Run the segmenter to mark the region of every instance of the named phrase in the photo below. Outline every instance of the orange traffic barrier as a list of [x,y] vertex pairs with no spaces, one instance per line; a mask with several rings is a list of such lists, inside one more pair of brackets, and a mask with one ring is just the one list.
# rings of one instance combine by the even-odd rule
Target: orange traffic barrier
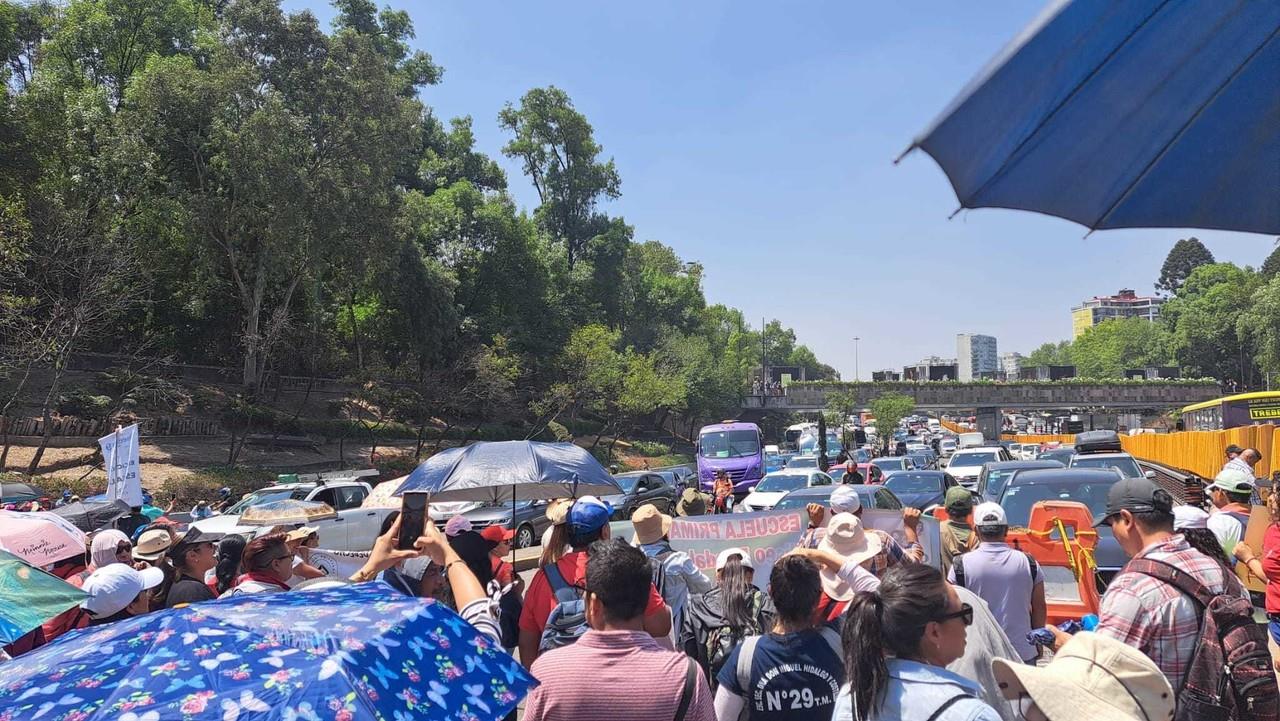
[[1009,529],[1008,540],[1012,546],[1030,554],[1040,566],[1045,578],[1048,623],[1056,624],[1069,619],[1080,620],[1085,614],[1097,614],[1100,602],[1095,575],[1096,571],[1093,554],[1099,536],[1092,526],[1092,518],[1088,508],[1083,503],[1064,501],[1043,501],[1033,505],[1027,528]]

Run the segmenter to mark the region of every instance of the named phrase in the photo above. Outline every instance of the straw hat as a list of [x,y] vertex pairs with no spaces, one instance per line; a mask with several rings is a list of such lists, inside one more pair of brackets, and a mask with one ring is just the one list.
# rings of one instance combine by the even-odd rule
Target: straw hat
[[551,521],[552,525],[562,525],[567,521],[568,513],[573,503],[573,499],[556,499],[549,502],[545,512],[546,517]]
[[173,536],[165,529],[153,529],[144,532],[140,537],[138,542],[134,547],[132,555],[137,560],[156,561],[168,551],[173,544]]
[[1173,690],[1160,669],[1143,653],[1119,641],[1090,632],[1079,632],[1062,647],[1046,667],[1037,667],[998,658],[993,660],[993,670],[1004,698],[1013,700],[1025,692],[1048,718],[1087,718],[1091,721],[1131,721],[1136,718],[1163,721],[1173,718],[1175,702]]
[[635,531],[636,540],[642,545],[656,542],[669,533],[672,523],[672,517],[661,513],[653,504],[644,504],[635,510],[631,518]]
[[[878,534],[868,534],[863,526],[860,518],[850,513],[838,513],[829,522],[826,533],[818,548],[835,554],[849,561],[860,564],[880,553],[884,547]],[[820,573],[823,590],[833,601],[847,601],[852,599],[856,592],[854,588],[840,580],[835,573],[824,567]]]

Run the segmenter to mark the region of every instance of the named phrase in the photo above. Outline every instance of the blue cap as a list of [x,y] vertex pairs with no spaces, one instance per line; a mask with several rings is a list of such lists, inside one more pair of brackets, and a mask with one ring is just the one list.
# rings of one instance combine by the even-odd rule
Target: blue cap
[[568,512],[567,521],[571,533],[576,536],[588,534],[596,531],[608,523],[614,511],[611,505],[593,496],[583,496],[575,501]]

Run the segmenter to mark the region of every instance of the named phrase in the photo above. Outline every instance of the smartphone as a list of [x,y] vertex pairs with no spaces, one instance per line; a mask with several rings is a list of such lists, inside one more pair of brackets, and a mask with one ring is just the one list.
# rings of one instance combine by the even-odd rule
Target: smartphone
[[397,548],[403,550],[412,550],[417,540],[423,533],[427,514],[428,494],[416,492],[405,492],[402,497],[402,503],[399,534]]

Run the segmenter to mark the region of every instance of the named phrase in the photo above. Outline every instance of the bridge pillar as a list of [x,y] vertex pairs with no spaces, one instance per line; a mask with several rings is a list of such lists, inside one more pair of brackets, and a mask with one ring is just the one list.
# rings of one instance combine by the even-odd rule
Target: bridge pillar
[[1003,423],[1001,407],[977,407],[975,414],[976,422],[976,429],[982,433],[985,439],[992,441],[999,441]]

